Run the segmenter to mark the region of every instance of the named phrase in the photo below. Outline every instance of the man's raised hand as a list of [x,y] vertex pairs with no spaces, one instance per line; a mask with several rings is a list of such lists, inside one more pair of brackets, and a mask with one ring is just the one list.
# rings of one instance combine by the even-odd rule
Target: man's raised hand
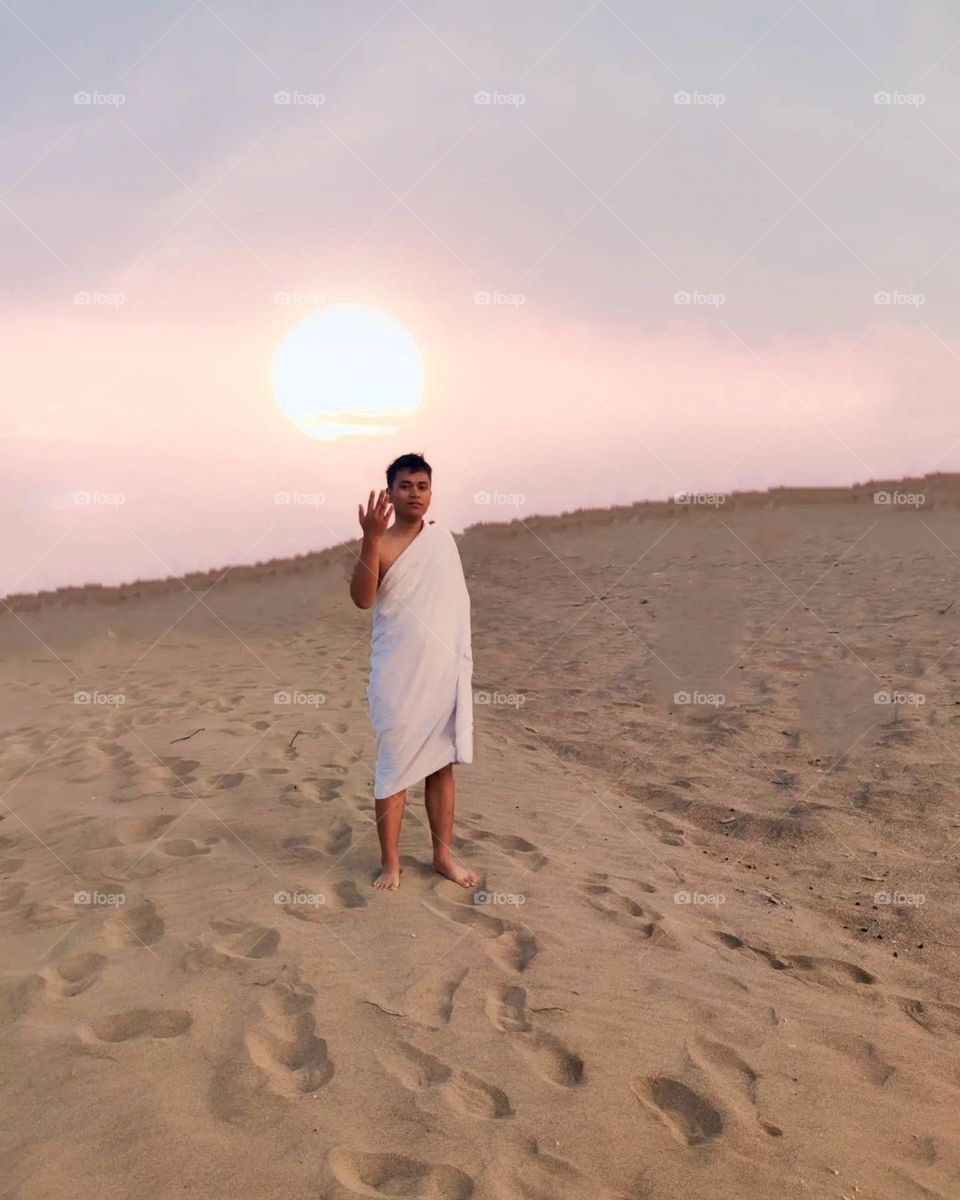
[[386,531],[393,511],[392,505],[389,500],[387,491],[382,489],[374,502],[374,493],[371,489],[365,513],[362,504],[358,505],[358,515],[364,537],[372,541],[378,541]]

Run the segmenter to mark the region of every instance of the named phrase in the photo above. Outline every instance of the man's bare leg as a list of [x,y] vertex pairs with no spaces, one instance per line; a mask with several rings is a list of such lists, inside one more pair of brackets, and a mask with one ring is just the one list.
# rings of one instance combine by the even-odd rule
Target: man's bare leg
[[405,805],[406,791],[402,790],[386,798],[375,799],[375,807],[378,835],[380,844],[382,871],[372,885],[379,890],[396,890],[399,886],[401,871],[399,859],[399,839]]
[[433,868],[464,888],[474,887],[478,881],[476,875],[455,862],[451,853],[454,820],[455,792],[453,765],[448,764],[427,777],[425,783],[425,803],[433,844]]

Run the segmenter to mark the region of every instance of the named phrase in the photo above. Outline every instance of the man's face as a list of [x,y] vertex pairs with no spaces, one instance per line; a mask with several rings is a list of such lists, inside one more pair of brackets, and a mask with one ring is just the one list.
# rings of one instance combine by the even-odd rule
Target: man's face
[[397,473],[390,491],[390,498],[398,517],[414,520],[423,516],[428,509],[431,499],[431,479],[425,472],[402,469]]

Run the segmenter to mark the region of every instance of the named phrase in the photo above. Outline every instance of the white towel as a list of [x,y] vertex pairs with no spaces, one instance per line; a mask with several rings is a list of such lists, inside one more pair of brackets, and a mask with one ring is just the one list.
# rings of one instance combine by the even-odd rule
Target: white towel
[[469,763],[473,761],[472,653],[469,597],[456,541],[448,530],[426,520],[420,532],[387,570],[379,584],[373,616],[370,678],[367,693],[372,723],[378,736],[374,794],[380,800],[418,782],[450,762]]

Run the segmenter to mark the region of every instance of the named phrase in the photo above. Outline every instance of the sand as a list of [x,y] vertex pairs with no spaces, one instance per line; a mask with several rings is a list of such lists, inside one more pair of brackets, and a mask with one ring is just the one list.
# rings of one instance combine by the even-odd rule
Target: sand
[[370,616],[348,603],[346,548],[179,584],[158,582],[8,599],[3,615],[0,914],[4,1199],[425,1197],[431,1200],[954,1199],[960,1195],[958,928],[960,537],[948,480],[921,510],[874,506],[862,491],[732,497],[716,510],[660,504],[468,528],[459,541],[473,601],[477,758],[458,770],[458,855],[481,876],[482,902],[430,872],[421,788],[411,793],[402,840],[404,879],[396,895],[371,889],[378,861],[372,802],[373,737],[365,704]]

